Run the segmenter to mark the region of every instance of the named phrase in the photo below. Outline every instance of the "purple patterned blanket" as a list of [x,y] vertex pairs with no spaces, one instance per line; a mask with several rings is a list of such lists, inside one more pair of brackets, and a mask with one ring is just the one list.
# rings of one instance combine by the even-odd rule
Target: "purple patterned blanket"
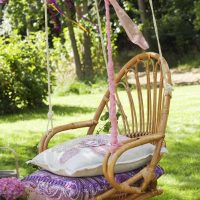
[[[110,188],[110,186],[106,179],[102,176],[89,177],[79,178],[65,177],[56,175],[44,170],[40,170],[26,177],[22,180],[26,186],[31,188],[35,191],[33,192],[45,197],[42,199],[55,200],[88,200],[93,198],[94,196],[104,192],[105,191]],[[129,172],[124,173],[116,174],[116,180],[121,183],[125,181],[141,170],[143,168],[138,168],[140,169],[133,170]],[[155,172],[158,179],[163,173],[164,175],[164,170],[159,166],[157,166]],[[134,185],[137,186],[143,181],[141,180]],[[32,199],[36,199],[33,196]],[[38,198],[37,196],[37,200],[39,200]]]

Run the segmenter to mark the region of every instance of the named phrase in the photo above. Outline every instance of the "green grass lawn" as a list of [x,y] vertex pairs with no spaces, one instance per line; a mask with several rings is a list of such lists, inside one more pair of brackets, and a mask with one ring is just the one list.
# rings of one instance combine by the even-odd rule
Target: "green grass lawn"
[[[170,153],[162,160],[161,165],[165,168],[166,174],[159,180],[159,184],[165,191],[163,195],[154,199],[167,200],[200,200],[200,85],[196,86],[191,86],[177,87],[174,92],[171,107],[167,130],[167,146]],[[20,158],[20,170],[21,176],[24,176],[33,171],[34,171],[34,168],[26,165],[25,162],[35,156],[37,152],[37,145],[42,134],[45,132],[47,121],[46,109],[40,109],[10,116],[0,116],[0,146],[6,146],[8,145],[16,150]],[[88,94],[79,96],[75,95],[69,95],[65,97],[56,97],[53,99],[55,115],[54,116],[54,124],[56,125],[83,120],[91,119],[96,108],[103,94]],[[0,169],[10,169],[14,168],[14,162],[12,157],[6,152],[0,154]],[[53,142],[59,142],[62,140],[70,139],[85,134],[85,130],[80,130],[82,131],[57,136]]]

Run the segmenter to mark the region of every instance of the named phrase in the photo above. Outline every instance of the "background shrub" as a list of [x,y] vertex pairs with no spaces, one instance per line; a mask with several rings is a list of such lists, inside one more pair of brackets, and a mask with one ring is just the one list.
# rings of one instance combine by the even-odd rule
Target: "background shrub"
[[3,37],[0,37],[0,114],[11,113],[15,112],[20,109],[31,108],[43,105],[45,99],[47,95],[47,75],[44,54],[44,49],[45,45],[44,38],[44,33],[38,32],[22,40],[20,35],[13,34],[7,38]]

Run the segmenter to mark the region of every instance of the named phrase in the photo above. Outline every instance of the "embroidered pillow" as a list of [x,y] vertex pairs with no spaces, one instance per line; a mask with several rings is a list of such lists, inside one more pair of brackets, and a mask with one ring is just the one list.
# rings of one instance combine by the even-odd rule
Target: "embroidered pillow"
[[[86,177],[82,178],[72,177],[65,177],[53,174],[49,172],[44,170],[40,170],[26,177],[22,180],[25,186],[31,191],[30,195],[28,199],[31,200],[47,200],[45,199],[52,200],[86,200],[91,199],[95,196],[100,194],[109,189],[110,189],[110,185],[104,176]],[[139,168],[128,172],[117,174],[115,176],[117,182],[121,183],[125,181],[133,176],[143,168]],[[157,166],[155,170],[156,178],[157,179],[165,172],[161,167]],[[138,180],[133,186],[140,186],[143,180]]]
[[[104,157],[110,146],[110,135],[92,135],[81,138],[76,139],[60,144],[41,153],[31,160],[27,162],[38,166],[44,169],[61,176],[78,177],[94,176],[103,174],[102,169],[102,164]],[[115,170],[116,173],[126,172],[137,168],[143,166],[149,162],[152,156],[155,146],[151,144],[146,144],[134,148],[127,151],[120,157],[117,163]],[[121,142],[129,139],[125,136],[119,136],[119,141]]]

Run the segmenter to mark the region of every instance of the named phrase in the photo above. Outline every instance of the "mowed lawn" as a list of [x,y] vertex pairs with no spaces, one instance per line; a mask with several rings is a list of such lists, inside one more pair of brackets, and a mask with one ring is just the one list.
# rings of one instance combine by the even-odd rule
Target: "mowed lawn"
[[[167,134],[166,138],[169,154],[165,156],[161,163],[167,173],[159,179],[159,184],[165,191],[163,195],[154,199],[165,200],[200,200],[200,85],[196,86],[192,86],[176,87],[174,91],[171,106],[169,119],[167,129]],[[15,149],[19,156],[20,160],[20,173],[22,177],[35,170],[34,168],[25,164],[25,162],[35,156],[37,152],[37,146],[41,136],[45,132],[47,121],[46,109],[40,109],[10,116],[0,116],[0,146],[9,146]],[[87,95],[71,95],[64,97],[54,97],[53,101],[54,105],[54,125],[58,125],[83,120],[91,119],[96,108],[103,94],[91,94]],[[10,169],[14,168],[14,161],[12,156],[6,152],[0,152],[0,169]],[[53,142],[54,143],[80,136],[86,133],[86,130],[83,129],[67,134],[58,135]]]

